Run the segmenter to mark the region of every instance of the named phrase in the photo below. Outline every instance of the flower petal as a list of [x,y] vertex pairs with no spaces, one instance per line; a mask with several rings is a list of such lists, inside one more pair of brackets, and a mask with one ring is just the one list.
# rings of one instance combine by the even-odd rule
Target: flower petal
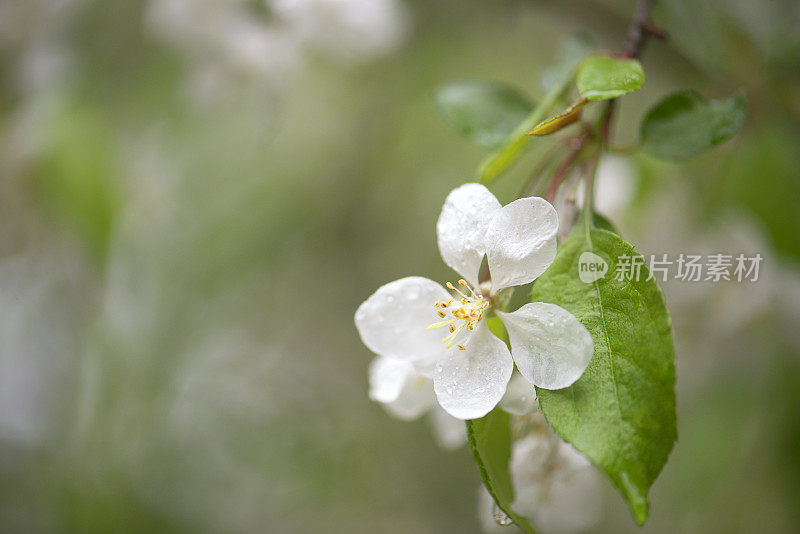
[[485,234],[486,250],[492,281],[492,295],[507,287],[529,283],[541,275],[552,263],[556,254],[556,239],[558,227],[558,217],[554,207],[544,199],[537,197],[529,197],[516,200],[495,212]]
[[363,343],[372,351],[383,356],[410,361],[417,361],[440,357],[446,349],[441,341],[442,335],[440,331],[427,329],[428,325],[441,320],[433,306],[436,301],[447,301],[451,295],[440,285],[428,279],[420,277],[407,277],[382,286],[363,303],[359,307],[355,315],[355,323]]
[[528,514],[534,518],[534,525],[542,532],[557,534],[569,534],[588,531],[599,522],[602,516],[602,480],[599,473],[592,468],[585,468],[566,478],[557,478],[548,486],[539,485],[533,495],[523,490],[515,497],[522,502],[536,503]]
[[425,413],[436,404],[432,381],[428,378],[421,375],[416,375],[407,379],[396,401],[385,404],[385,408],[393,415],[398,418],[407,421],[416,419]]
[[512,376],[508,384],[506,392],[499,404],[500,408],[511,414],[520,416],[535,412],[538,408],[538,404],[535,389],[532,383],[530,382],[517,371]]
[[400,419],[411,420],[419,417],[435,404],[431,380],[418,373],[410,362],[382,356],[378,356],[371,361],[369,372],[370,389],[369,393],[370,399],[383,403],[388,411]]
[[486,251],[484,237],[493,215],[501,206],[498,200],[485,186],[475,183],[467,183],[453,190],[446,199],[437,223],[438,246],[443,260],[469,282],[472,286],[477,286],[480,267]]
[[439,362],[434,379],[434,390],[441,406],[454,417],[461,419],[473,419],[483,417],[496,406],[505,393],[507,385],[513,371],[513,361],[506,345],[489,331],[485,321],[482,321],[469,339],[465,351],[452,350]]
[[396,401],[399,396],[408,376],[414,372],[414,368],[412,364],[406,361],[382,356],[376,356],[371,362],[369,368],[369,398],[374,401],[385,403]]
[[602,489],[599,474],[582,455],[556,436],[532,435],[514,442],[509,466],[515,495],[513,507],[520,513],[532,517],[536,527],[546,532],[567,534],[586,530],[599,521],[602,507]]
[[467,443],[466,427],[463,420],[458,419],[445,412],[439,405],[434,405],[430,412],[430,420],[435,440],[440,447],[446,450],[455,450]]
[[590,333],[570,312],[554,304],[538,302],[526,304],[513,313],[497,312],[508,330],[514,360],[521,374],[536,386],[548,389],[560,389],[570,386],[582,375],[593,355],[593,343]]

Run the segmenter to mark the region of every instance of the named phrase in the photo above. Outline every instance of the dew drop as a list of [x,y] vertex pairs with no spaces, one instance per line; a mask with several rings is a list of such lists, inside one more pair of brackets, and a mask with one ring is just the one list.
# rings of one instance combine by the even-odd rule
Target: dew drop
[[511,525],[513,522],[512,518],[507,515],[497,504],[498,503],[493,503],[492,510],[492,515],[495,521],[498,525],[505,526]]

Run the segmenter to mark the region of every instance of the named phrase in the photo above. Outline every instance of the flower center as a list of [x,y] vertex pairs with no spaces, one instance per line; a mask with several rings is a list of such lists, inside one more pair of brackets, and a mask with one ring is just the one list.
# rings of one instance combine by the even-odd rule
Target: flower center
[[[475,291],[464,279],[459,279],[458,284],[463,291],[448,281],[446,285],[449,289],[455,291],[461,298],[435,302],[434,307],[440,309],[436,312],[443,320],[429,325],[427,329],[435,329],[447,326],[450,333],[442,339],[448,349],[454,344],[456,336],[465,328],[470,331],[475,329],[483,317],[484,312],[490,307],[491,301]],[[467,350],[463,344],[457,344],[458,350]]]

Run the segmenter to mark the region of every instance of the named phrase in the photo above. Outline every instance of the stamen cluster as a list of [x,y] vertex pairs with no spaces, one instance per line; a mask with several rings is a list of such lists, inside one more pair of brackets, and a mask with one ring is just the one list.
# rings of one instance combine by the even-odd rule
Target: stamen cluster
[[[484,312],[490,307],[491,302],[481,294],[476,292],[464,279],[460,279],[457,284],[464,289],[464,293],[450,282],[447,282],[446,286],[460,295],[460,299],[450,299],[446,301],[435,301],[434,308],[440,308],[437,312],[440,317],[445,320],[431,324],[426,328],[433,329],[447,326],[450,334],[442,339],[448,349],[452,346],[457,335],[465,328],[470,331],[475,329],[483,317]],[[458,350],[467,350],[463,344],[457,344]],[[453,316],[448,319],[448,313]]]

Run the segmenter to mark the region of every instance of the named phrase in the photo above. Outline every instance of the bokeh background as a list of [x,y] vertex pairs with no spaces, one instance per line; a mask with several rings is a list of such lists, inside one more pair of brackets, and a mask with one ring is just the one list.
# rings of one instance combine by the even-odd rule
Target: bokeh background
[[[455,78],[485,78],[508,82],[537,99],[539,74],[554,57],[559,41],[577,29],[589,33],[603,49],[620,49],[634,2],[613,0],[0,0],[0,533],[134,532],[403,533],[481,532],[477,507],[479,476],[468,449],[440,450],[425,420],[406,424],[367,399],[366,367],[371,357],[352,326],[355,307],[381,284],[412,273],[443,281],[453,277],[438,257],[433,228],[444,198],[451,188],[470,179],[485,151],[456,136],[438,117],[430,95],[438,85]],[[800,4],[790,0],[662,0],[653,18],[671,34],[668,43],[652,42],[644,54],[647,84],[621,104],[614,135],[620,147],[634,143],[643,112],[671,90],[689,87],[715,99],[744,88],[750,105],[745,127],[733,140],[683,165],[663,163],[636,153],[605,160],[598,187],[600,209],[617,221],[625,237],[645,253],[760,252],[765,258],[758,284],[668,282],[664,288],[674,323],[677,353],[679,442],[652,492],[651,520],[637,529],[616,491],[606,483],[601,533],[797,532],[800,515],[800,39]],[[532,164],[530,158],[493,188],[504,203],[514,197]]]

